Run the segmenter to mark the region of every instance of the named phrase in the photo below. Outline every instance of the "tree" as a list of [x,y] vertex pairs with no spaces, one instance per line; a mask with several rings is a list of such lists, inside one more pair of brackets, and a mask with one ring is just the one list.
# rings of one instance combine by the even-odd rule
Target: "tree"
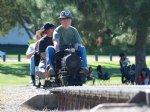
[[36,31],[41,28],[41,27],[45,21],[46,16],[48,21],[49,17],[44,15],[46,11],[45,10],[46,8],[44,4],[46,3],[44,1],[36,0],[25,0],[27,1],[21,0],[0,0],[1,4],[0,5],[1,10],[0,11],[0,35],[6,35],[10,29],[11,29],[17,25],[18,25],[23,28],[24,28],[30,39],[32,39],[32,35],[35,34]]
[[[130,28],[135,35],[136,37],[135,48],[136,54],[135,52],[136,62],[136,76],[138,75],[143,67],[146,67],[146,63],[145,59],[146,53],[146,45],[147,37],[149,29],[148,28],[150,24],[150,1],[144,0],[139,0],[141,1],[135,0],[99,0],[101,1],[97,1],[101,10],[101,12],[99,12],[100,17],[105,26],[107,26],[115,32],[119,33],[128,32],[126,31]],[[85,2],[87,1],[85,0],[81,0]],[[92,12],[88,12],[91,13],[92,15]],[[93,6],[88,6],[91,7]]]
[[18,23],[25,29],[30,38],[32,38],[30,32],[29,32],[27,27],[26,24],[27,21],[26,21],[30,14],[29,10],[28,12],[27,9],[19,4],[20,3],[16,1],[18,0],[11,1],[13,0],[1,0],[0,9],[1,7],[0,14],[0,22],[1,20],[0,24],[1,22],[0,26],[1,24],[0,34],[3,35],[7,34],[10,29],[11,29]]
[[127,31],[128,28],[131,28],[133,33],[135,33],[136,38],[135,47],[135,53],[136,61],[135,59],[136,65],[136,76],[138,75],[143,67],[146,67],[146,59],[145,61],[146,53],[146,44],[148,32],[149,29],[148,28],[150,24],[149,17],[150,19],[150,1],[144,0],[139,0],[141,1],[135,0],[112,0],[114,1],[106,0],[102,0],[105,11],[106,11],[105,16],[106,17],[108,18],[108,24],[106,25],[110,25],[113,26],[114,29],[121,29],[121,31]]
[[64,3],[67,1],[51,0],[52,1],[46,0],[43,1],[39,0],[4,0],[0,0],[0,9],[1,7],[0,14],[0,35],[4,35],[8,33],[9,30],[16,26],[16,24],[18,24],[25,29],[30,39],[32,39],[32,34],[33,34],[45,24],[46,22],[57,23],[57,19],[60,12],[65,6]]
[[[83,14],[84,22],[83,20],[80,27],[81,29],[81,27],[85,29],[84,33],[88,35],[92,32],[95,34],[100,30],[106,27],[110,28],[110,29],[118,35],[125,33],[127,33],[130,28],[132,37],[135,36],[135,49],[136,73],[136,77],[140,72],[140,70],[144,67],[146,67],[146,63],[145,59],[146,55],[146,46],[147,38],[149,30],[150,20],[150,1],[146,0],[95,0],[91,1],[87,0],[83,0],[77,1],[79,0],[74,0],[73,4],[77,7],[78,11]],[[70,1],[71,4],[71,0],[67,0]]]
[[[58,17],[61,10],[71,10],[75,16],[73,16],[73,25],[79,29],[80,33],[87,38],[83,38],[84,42],[90,51],[98,49],[92,44],[96,42],[97,38],[101,38],[101,39],[106,47],[112,41],[113,37],[123,34],[128,33],[128,30],[131,29],[130,35],[135,36],[135,41],[136,71],[136,75],[138,75],[142,67],[146,67],[146,63],[145,59],[146,53],[146,48],[147,36],[149,31],[150,19],[150,1],[146,0],[89,0],[73,0],[75,1],[69,0],[42,0],[44,1],[38,0],[25,0],[27,1],[21,0],[0,0],[1,4],[0,5],[1,10],[0,11],[0,34],[5,34],[14,26],[19,23],[26,31],[31,38],[30,32],[35,33],[35,31],[41,27],[45,22],[49,22],[57,24],[58,22]],[[30,25],[32,27],[27,27]]]

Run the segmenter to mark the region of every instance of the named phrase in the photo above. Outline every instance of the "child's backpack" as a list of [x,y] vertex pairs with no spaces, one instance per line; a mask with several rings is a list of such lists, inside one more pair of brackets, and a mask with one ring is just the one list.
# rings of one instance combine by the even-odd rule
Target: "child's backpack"
[[130,67],[130,68],[128,72],[130,75],[135,75],[135,65],[133,63]]
[[135,79],[135,65],[133,64],[131,65],[130,66],[128,70],[128,80],[132,82],[130,83],[134,83]]

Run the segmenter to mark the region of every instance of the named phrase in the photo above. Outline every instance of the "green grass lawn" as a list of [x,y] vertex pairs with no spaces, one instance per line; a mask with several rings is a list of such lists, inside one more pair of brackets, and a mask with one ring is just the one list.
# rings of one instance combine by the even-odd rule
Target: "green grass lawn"
[[[28,85],[30,80],[29,69],[29,63],[21,62],[17,63],[19,62],[11,62],[13,63],[7,62],[1,62],[0,65],[0,85]],[[92,62],[88,64],[90,65],[88,66],[91,66],[95,69],[96,66],[100,64],[101,65],[103,66],[103,70],[104,72],[108,72],[111,73],[112,76],[110,80],[108,81],[104,81],[96,79],[95,84],[96,85],[106,85],[117,84],[121,84],[121,80],[120,76],[119,65],[117,62]],[[89,81],[85,84],[89,85],[93,85],[92,82],[93,81]]]
[[[29,63],[21,62],[11,62],[13,63],[7,62],[1,62],[0,65],[0,85],[28,85],[30,80],[29,69]],[[97,65],[101,64],[103,68],[102,68],[104,72],[108,72],[112,75],[110,79],[111,80],[105,81],[104,81],[96,79],[95,84],[96,85],[116,85],[121,84],[121,74],[119,68],[119,63],[117,62],[92,62],[88,63],[90,65],[88,66],[92,66],[95,69]],[[88,85],[93,85],[92,81],[89,81],[85,84]],[[148,62],[148,67],[150,67],[150,62]]]
[[[98,86],[99,85],[116,85],[121,84],[121,75],[119,67],[119,63],[117,62],[90,62],[89,65],[90,66],[94,68],[95,70],[97,65],[102,65],[102,69],[104,73],[107,72],[111,74],[111,76],[110,80],[105,81],[97,79],[95,80],[95,84],[94,85]],[[92,81],[89,81],[85,84],[88,85],[93,85],[93,83]]]
[[[18,55],[14,54],[8,54],[8,58],[14,58],[18,59]],[[21,54],[21,58],[26,58],[26,55],[25,54]]]
[[20,63],[16,62],[17,63],[12,62],[14,63],[6,62],[1,62],[0,65],[0,85],[27,85],[30,80],[29,71],[29,63],[25,63],[21,62]]

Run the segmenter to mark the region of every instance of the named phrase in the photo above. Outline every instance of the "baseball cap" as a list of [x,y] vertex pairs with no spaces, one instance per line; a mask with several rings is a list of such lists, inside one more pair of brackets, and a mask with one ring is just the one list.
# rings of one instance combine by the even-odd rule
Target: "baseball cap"
[[44,30],[53,29],[55,28],[55,25],[54,24],[46,23],[44,26]]
[[72,18],[72,15],[70,11],[61,11],[59,18],[62,19],[68,18]]

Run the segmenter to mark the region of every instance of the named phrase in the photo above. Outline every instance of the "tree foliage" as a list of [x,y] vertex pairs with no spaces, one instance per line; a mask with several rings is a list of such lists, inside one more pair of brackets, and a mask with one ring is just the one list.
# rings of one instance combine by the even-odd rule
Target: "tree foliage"
[[[145,58],[146,54],[146,44],[149,31],[150,19],[150,0],[72,0],[16,0],[0,0],[0,9],[1,7],[0,14],[0,35],[8,34],[6,33],[17,24],[18,24],[25,29],[31,39],[31,32],[33,33],[42,26],[45,22],[49,22],[54,23],[58,25],[59,23],[57,19],[61,10],[70,10],[73,14],[73,25],[78,28],[83,38],[85,44],[89,51],[95,50],[103,46],[110,45],[111,43],[118,46],[123,43],[127,46],[130,45],[135,45],[136,64],[138,73],[141,68],[146,66]],[[95,46],[92,45],[95,44]]]
[[[145,59],[146,53],[146,45],[148,34],[149,29],[148,28],[150,24],[150,1],[144,0],[136,1],[138,0],[112,0],[114,1],[106,0],[102,2],[106,3],[103,5],[104,10],[106,10],[105,17],[108,17],[108,19],[106,19],[107,23],[106,24],[111,26],[114,30],[118,30],[119,31],[119,33],[126,32],[130,28],[133,34],[134,32],[136,39],[135,43],[135,47],[136,53],[135,51],[136,61],[136,75],[138,76],[139,73],[143,67],[146,67],[146,63]],[[121,29],[119,30],[117,29]]]

